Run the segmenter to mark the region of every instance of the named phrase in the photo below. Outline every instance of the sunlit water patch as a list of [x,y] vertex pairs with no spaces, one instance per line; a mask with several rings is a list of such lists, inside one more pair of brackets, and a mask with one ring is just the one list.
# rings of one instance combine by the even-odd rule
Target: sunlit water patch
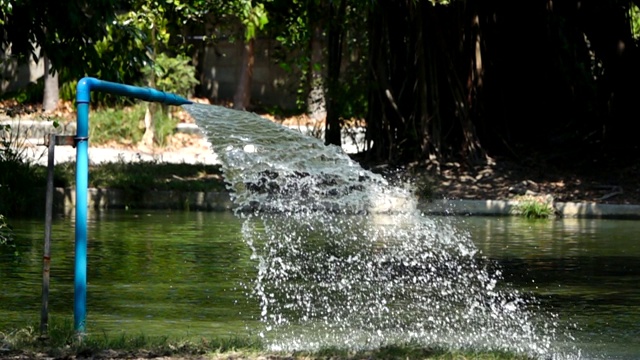
[[243,239],[251,249],[258,273],[251,294],[258,299],[263,330],[261,334],[273,349],[315,349],[324,347],[373,348],[389,344],[412,343],[458,349],[507,350],[539,357],[572,357],[561,352],[554,345],[565,333],[557,328],[555,315],[539,311],[535,300],[501,284],[501,272],[488,269],[487,261],[482,261],[470,237],[444,221],[422,216],[416,209],[415,200],[408,190],[390,185],[381,176],[364,170],[337,147],[324,145],[320,140],[305,136],[252,114],[209,105],[190,105],[185,107],[204,131],[223,164],[224,175],[236,206],[236,214],[244,218]]

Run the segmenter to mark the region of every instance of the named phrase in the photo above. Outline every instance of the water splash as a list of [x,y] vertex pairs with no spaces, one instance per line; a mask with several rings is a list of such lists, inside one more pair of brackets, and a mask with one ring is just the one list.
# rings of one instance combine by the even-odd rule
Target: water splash
[[259,299],[265,339],[272,348],[286,350],[332,347],[359,349],[407,343],[458,349],[505,350],[540,357],[555,357],[556,328],[553,316],[541,317],[534,300],[504,286],[499,272],[489,269],[490,264],[481,258],[468,235],[459,231],[448,219],[437,219],[421,216],[408,190],[391,186],[380,176],[364,170],[337,147],[324,145],[317,139],[305,136],[252,114],[209,105],[190,105],[185,107],[208,136],[214,150],[223,162],[223,171],[239,215],[244,217],[243,238],[252,250],[258,269],[252,295]]

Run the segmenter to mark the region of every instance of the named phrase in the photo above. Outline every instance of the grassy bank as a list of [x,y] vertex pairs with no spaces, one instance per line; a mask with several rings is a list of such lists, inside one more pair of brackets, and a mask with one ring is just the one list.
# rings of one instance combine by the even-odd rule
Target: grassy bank
[[303,359],[309,360],[316,359],[448,359],[452,360],[479,359],[492,360],[523,359],[531,359],[530,357],[502,352],[476,352],[472,351],[462,352],[420,347],[412,344],[386,347],[370,350],[353,351],[344,349],[328,348],[313,352],[304,351],[288,352],[275,352],[266,350],[262,342],[258,338],[244,337],[229,337],[210,339],[201,338],[197,341],[164,337],[151,337],[143,335],[128,335],[90,334],[78,339],[69,320],[59,324],[52,323],[47,338],[41,337],[33,326],[17,330],[0,332],[0,358],[38,359],[57,358],[124,359],[152,358],[177,359],[262,359],[280,360]]
[[[216,165],[149,162],[141,162],[129,163],[122,160],[110,163],[90,166],[89,171],[89,187],[129,190],[136,192],[151,190],[200,191],[221,191],[225,189],[220,167]],[[56,167],[57,187],[75,187],[75,163],[67,163]]]
[[[190,192],[220,192],[226,190],[219,166],[202,164],[182,164],[151,162],[144,162],[128,163],[124,161],[115,162],[91,166],[89,170],[89,187],[98,188],[121,189],[126,194],[138,195],[148,191],[157,191],[168,190]],[[28,214],[32,212],[33,204],[38,202],[42,195],[33,189],[46,189],[47,167],[20,161],[0,161],[0,213],[8,216],[15,215]],[[75,186],[75,163],[65,163],[55,166],[54,186],[66,188]]]

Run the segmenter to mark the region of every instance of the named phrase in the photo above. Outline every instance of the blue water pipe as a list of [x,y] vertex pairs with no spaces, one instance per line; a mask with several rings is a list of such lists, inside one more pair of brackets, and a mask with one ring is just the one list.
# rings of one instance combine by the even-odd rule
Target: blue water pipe
[[192,102],[177,95],[150,88],[145,88],[105,81],[90,77],[85,77],[78,82],[76,99],[77,109],[77,131],[75,142],[77,151],[76,160],[76,208],[75,231],[75,263],[74,286],[74,327],[77,332],[84,332],[86,324],[87,272],[87,242],[88,178],[89,168],[88,149],[90,97],[91,90],[140,99],[151,102],[157,102],[169,105],[181,105],[188,104]]

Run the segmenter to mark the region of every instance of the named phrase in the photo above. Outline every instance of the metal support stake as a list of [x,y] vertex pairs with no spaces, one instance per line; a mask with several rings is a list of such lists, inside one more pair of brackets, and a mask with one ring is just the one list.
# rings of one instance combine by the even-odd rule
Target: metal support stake
[[43,265],[42,301],[40,331],[40,335],[45,338],[48,334],[48,302],[50,279],[50,264],[51,258],[50,250],[52,223],[53,200],[54,164],[54,156],[56,141],[56,135],[50,134],[48,138],[47,188],[46,186],[45,215],[45,233],[44,242]]
[[49,134],[45,139],[45,144],[48,148],[47,179],[45,205],[45,230],[44,243],[43,266],[42,301],[40,329],[41,338],[46,338],[48,335],[48,303],[50,283],[50,276],[51,254],[50,248],[51,242],[53,205],[54,179],[54,170],[55,146],[60,145],[75,146],[75,138],[72,136]]

